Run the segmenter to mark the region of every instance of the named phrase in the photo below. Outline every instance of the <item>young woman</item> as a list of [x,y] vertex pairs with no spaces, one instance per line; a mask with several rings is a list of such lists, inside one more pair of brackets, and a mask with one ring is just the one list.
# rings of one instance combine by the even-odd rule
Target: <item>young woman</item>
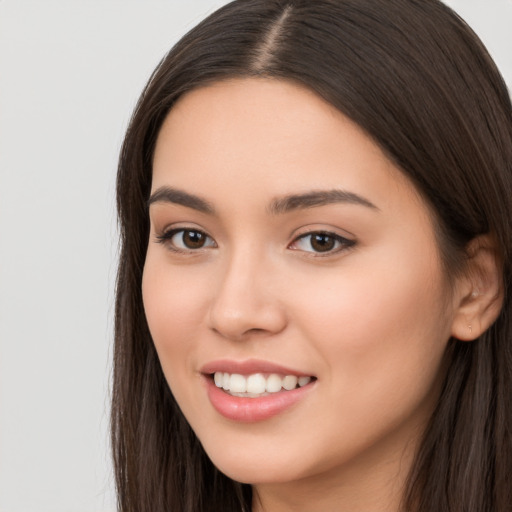
[[508,92],[495,66],[476,36],[452,11],[436,0],[238,0],[218,10],[184,37],[162,61],[143,92],[126,135],[119,166],[118,199],[122,244],[118,282],[112,433],[120,512],[282,511],[505,512],[512,507],[512,351],[510,289],[512,282],[512,110]]

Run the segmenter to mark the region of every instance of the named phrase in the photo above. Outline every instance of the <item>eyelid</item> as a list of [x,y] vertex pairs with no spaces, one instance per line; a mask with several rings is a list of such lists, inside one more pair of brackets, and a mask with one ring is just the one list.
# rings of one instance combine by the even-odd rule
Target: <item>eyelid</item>
[[[213,238],[204,230],[197,227],[188,225],[189,226],[181,226],[169,227],[162,230],[160,234],[155,234],[156,242],[164,245],[172,252],[185,254],[198,253],[211,248],[216,248],[217,244]],[[205,236],[207,240],[211,240],[212,244],[202,246],[198,248],[183,248],[175,246],[171,242],[172,238],[180,232],[195,232]]]
[[[307,254],[310,257],[323,257],[334,256],[351,248],[356,244],[356,240],[349,238],[337,232],[333,229],[317,228],[315,229],[309,226],[307,231],[296,233],[292,241],[287,247],[288,249]],[[175,253],[189,254],[200,253],[209,249],[218,247],[216,242],[204,229],[188,224],[190,225],[175,225],[169,226],[161,230],[161,232],[155,235],[156,242],[165,246],[171,251]],[[323,251],[314,250],[313,246],[310,251],[303,248],[295,247],[300,241],[315,235],[320,235],[328,237],[334,240],[336,244],[334,248]],[[191,247],[179,247],[172,243],[173,237],[180,233],[186,232],[193,232],[198,233],[204,236],[206,240],[205,244],[197,248]]]
[[[356,245],[356,240],[348,238],[334,231],[326,229],[311,229],[295,236],[292,242],[288,246],[289,249],[303,252],[312,256],[310,257],[323,257],[334,256],[351,248]],[[337,248],[325,251],[317,251],[313,250],[309,251],[302,249],[292,247],[297,242],[313,235],[323,235],[333,239],[340,245]]]

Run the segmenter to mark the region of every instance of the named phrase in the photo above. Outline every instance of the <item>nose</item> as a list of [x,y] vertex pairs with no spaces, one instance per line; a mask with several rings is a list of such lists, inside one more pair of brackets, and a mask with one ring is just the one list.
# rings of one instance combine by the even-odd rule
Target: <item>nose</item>
[[225,263],[225,268],[219,277],[212,299],[209,314],[210,328],[223,337],[232,340],[242,340],[254,335],[265,335],[269,336],[280,332],[285,328],[287,321],[284,305],[278,291],[278,280],[275,272],[264,258],[258,257],[254,254],[242,254],[235,256]]

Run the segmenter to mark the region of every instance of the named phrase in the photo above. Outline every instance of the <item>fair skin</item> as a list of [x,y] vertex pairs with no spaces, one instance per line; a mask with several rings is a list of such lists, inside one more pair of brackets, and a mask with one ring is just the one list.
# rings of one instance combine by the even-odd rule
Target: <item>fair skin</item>
[[[404,483],[416,446],[438,398],[444,351],[451,335],[474,337],[486,326],[475,323],[468,333],[470,281],[449,282],[443,272],[430,211],[413,186],[358,127],[312,92],[287,82],[260,79],[230,80],[187,93],[172,109],[160,131],[154,155],[150,210],[151,231],[143,280],[143,299],[148,322],[166,379],[180,407],[214,464],[230,478],[254,485],[254,511],[281,512],[382,512],[398,510]],[[312,377],[310,382],[300,390],[271,393],[267,399],[237,397],[215,388],[210,373],[221,371],[268,374],[266,365],[287,368],[280,373]],[[296,392],[297,399],[268,417],[265,409],[275,397]],[[217,395],[233,415],[216,406],[211,397]],[[239,404],[251,401],[241,417]],[[318,190],[330,193],[310,198]],[[315,203],[306,206],[304,195]],[[301,196],[293,202],[282,198]]]

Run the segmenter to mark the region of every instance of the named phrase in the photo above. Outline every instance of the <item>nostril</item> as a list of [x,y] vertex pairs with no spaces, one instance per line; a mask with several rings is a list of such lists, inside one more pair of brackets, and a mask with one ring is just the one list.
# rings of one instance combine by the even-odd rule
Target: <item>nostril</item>
[[266,331],[264,329],[258,328],[254,328],[247,330],[245,334],[257,334],[255,335],[261,334],[265,334]]

